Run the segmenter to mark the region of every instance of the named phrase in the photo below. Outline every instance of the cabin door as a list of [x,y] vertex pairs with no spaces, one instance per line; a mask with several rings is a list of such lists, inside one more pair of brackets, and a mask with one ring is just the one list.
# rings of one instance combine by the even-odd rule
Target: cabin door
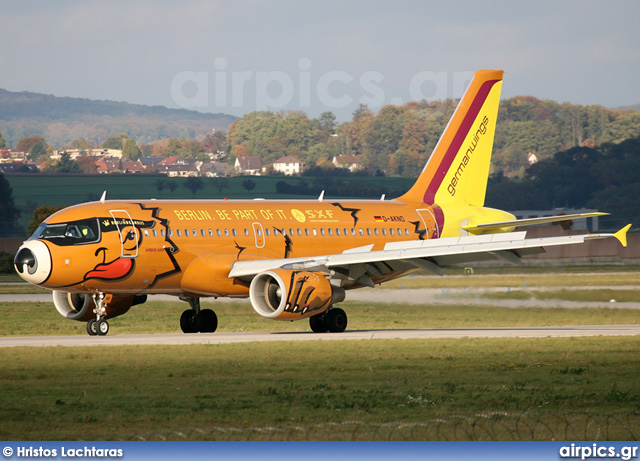
[[254,222],[252,225],[255,239],[255,244],[256,248],[260,249],[264,247],[265,243],[264,229],[263,228],[262,224],[258,222]]
[[110,213],[113,218],[116,227],[119,234],[121,254],[121,257],[126,258],[138,258],[139,240],[139,231],[136,226],[129,213],[125,210],[110,210]]

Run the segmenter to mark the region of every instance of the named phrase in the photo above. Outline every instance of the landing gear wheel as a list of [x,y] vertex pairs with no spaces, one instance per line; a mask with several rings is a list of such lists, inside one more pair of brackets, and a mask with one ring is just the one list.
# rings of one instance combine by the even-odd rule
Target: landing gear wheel
[[324,323],[325,327],[330,331],[328,332],[336,333],[345,332],[347,325],[347,316],[343,309],[337,308],[333,308],[327,312],[324,317]]
[[106,319],[101,319],[97,321],[95,325],[96,329],[98,335],[103,336],[107,335],[109,330],[109,325]]
[[324,321],[324,315],[320,314],[321,315],[316,315],[309,318],[309,322],[311,329],[314,333],[324,333],[328,331],[328,328],[325,326]]
[[202,333],[213,333],[217,328],[218,321],[216,315],[214,311],[210,309],[202,309],[196,317],[196,322],[197,330]]
[[196,317],[195,312],[191,309],[186,309],[182,314],[180,320],[180,326],[183,333],[197,333],[196,322]]
[[97,320],[95,319],[91,319],[87,322],[86,326],[87,332],[90,336],[96,336],[98,333],[96,326]]

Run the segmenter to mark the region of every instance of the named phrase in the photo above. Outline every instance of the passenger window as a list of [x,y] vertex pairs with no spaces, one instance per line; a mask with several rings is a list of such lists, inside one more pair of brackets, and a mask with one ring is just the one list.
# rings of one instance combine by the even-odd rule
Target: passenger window
[[201,229],[201,236],[204,237],[205,237],[205,230],[203,229]]
[[311,235],[309,233],[309,229],[307,228],[303,229],[305,230],[305,235],[307,236]]
[[338,228],[336,228],[336,236],[340,236],[341,235],[340,233],[340,229]]
[[297,228],[297,234],[298,236],[302,236],[302,233],[300,228]]
[[149,233],[147,229],[144,230],[144,235],[145,237],[149,237]]
[[166,230],[162,229],[160,231],[161,236],[164,237],[165,237],[165,231]]
[[245,237],[246,235],[248,238],[249,234],[249,231],[246,227],[244,230]]
[[267,228],[265,231],[266,236],[270,236],[270,229]]
[[368,228],[366,230],[368,236],[371,236],[371,230],[372,229]]
[[408,236],[410,235],[409,230],[408,228],[405,228],[405,235]]
[[320,229],[320,234],[323,236],[325,236],[325,229],[323,228]]
[[157,233],[156,229],[153,229],[152,231],[153,237],[157,237]]
[[224,230],[224,234],[227,238],[229,236],[229,232],[228,229],[225,228]]
[[180,237],[181,235],[181,230],[179,229],[177,229],[177,236]]
[[386,233],[386,229],[384,228],[382,228],[381,231],[383,236],[384,236],[388,235]]
[[218,237],[221,237],[221,233],[220,229],[216,229],[216,233]]
[[169,229],[169,237],[173,237],[173,230],[171,229]]
[[317,231],[314,227],[312,230],[313,235],[316,236],[317,236]]
[[379,229],[377,228],[374,229],[374,234],[377,236],[379,236]]
[[289,234],[290,236],[294,236],[294,231],[291,227],[289,230]]
[[233,230],[232,228],[232,233],[235,238],[237,236],[237,232],[235,228]]
[[352,228],[351,231],[352,236],[355,236],[356,234],[356,229],[354,228]]
[[208,233],[209,237],[213,237],[213,233],[212,229],[208,229]]
[[390,228],[389,231],[390,236],[393,236],[394,234],[393,228]]
[[398,236],[402,236],[402,232],[400,228],[397,228]]
[[359,235],[362,236],[364,235],[363,229],[361,228],[359,228],[358,231]]

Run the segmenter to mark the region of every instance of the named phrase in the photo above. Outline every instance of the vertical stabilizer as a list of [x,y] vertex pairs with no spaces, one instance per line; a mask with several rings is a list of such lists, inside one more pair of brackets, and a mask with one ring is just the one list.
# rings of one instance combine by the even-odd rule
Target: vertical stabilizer
[[457,203],[475,206],[483,206],[485,197],[502,83],[503,71],[485,71],[477,71],[422,172],[411,189],[396,200],[435,204]]

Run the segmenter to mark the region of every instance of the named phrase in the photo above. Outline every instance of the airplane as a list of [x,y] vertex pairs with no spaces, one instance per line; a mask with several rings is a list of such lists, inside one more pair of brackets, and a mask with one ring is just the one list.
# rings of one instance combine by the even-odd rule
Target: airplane
[[317,200],[106,200],[106,192],[99,201],[70,206],[48,217],[19,249],[14,260],[16,270],[25,281],[53,290],[53,303],[60,314],[68,319],[86,322],[89,335],[107,335],[111,319],[146,301],[148,294],[171,294],[190,304],[179,319],[183,333],[213,333],[219,323],[213,310],[200,308],[200,297],[249,298],[254,310],[265,318],[284,321],[308,319],[312,332],[345,332],[348,321],[346,312],[335,305],[346,299],[347,290],[373,286],[420,271],[442,275],[441,266],[494,259],[520,265],[522,256],[543,252],[545,247],[583,243],[587,240],[614,237],[625,246],[629,225],[614,234],[590,234],[526,239],[526,233],[515,227],[603,215],[589,213],[519,220],[509,212],[484,207],[484,204],[503,76],[503,71],[477,71],[422,172],[407,193],[393,200],[326,200],[323,192]]

